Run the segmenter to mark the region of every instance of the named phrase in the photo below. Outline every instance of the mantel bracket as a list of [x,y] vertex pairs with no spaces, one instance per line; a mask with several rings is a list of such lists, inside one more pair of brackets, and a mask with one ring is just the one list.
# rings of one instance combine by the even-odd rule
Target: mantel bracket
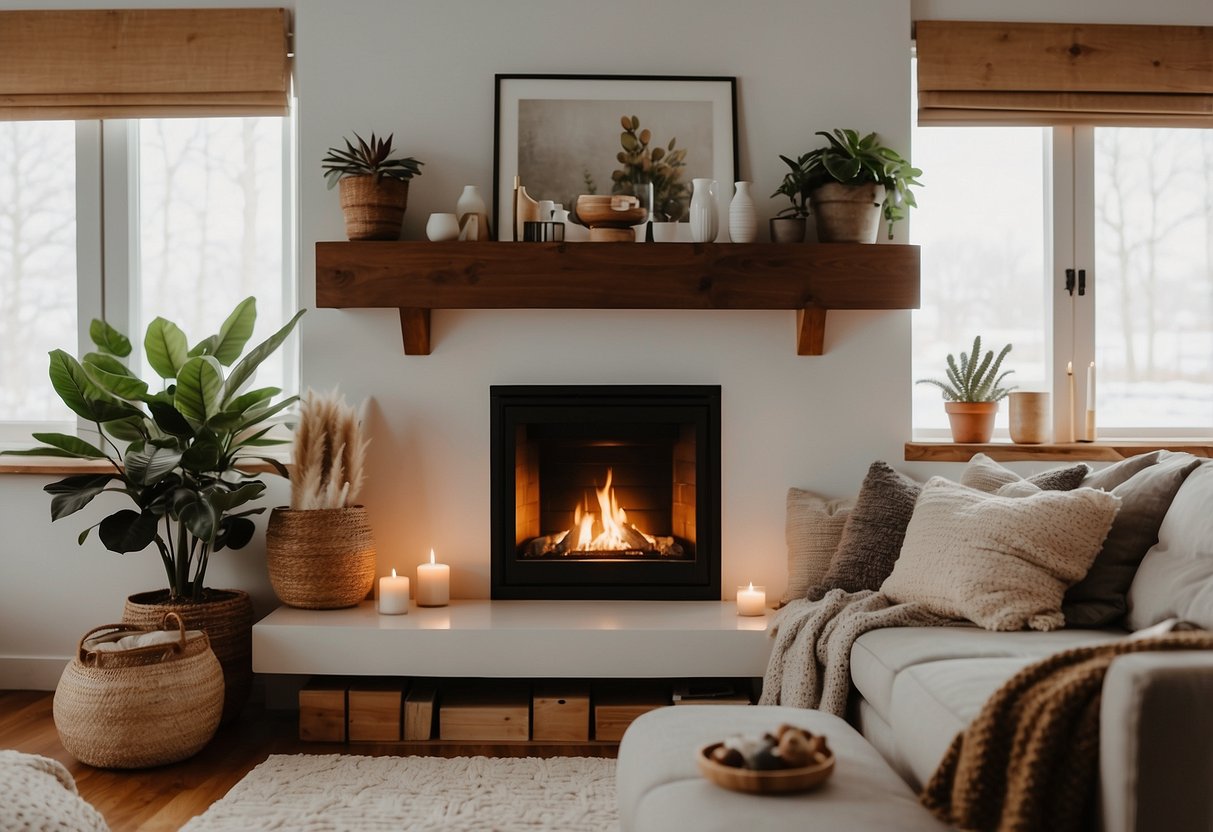
[[406,355],[431,355],[431,310],[427,308],[399,308],[404,350]]
[[824,356],[824,335],[827,309],[816,305],[809,305],[797,311],[797,354],[803,356]]

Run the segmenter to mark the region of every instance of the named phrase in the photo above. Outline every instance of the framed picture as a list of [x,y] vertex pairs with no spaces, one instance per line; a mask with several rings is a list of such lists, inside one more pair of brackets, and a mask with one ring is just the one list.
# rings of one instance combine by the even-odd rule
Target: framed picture
[[572,211],[578,194],[644,194],[652,184],[651,219],[659,221],[686,221],[693,178],[712,178],[724,185],[737,179],[736,77],[637,76],[500,74],[496,75],[494,193],[495,226],[500,240],[513,240],[513,184],[516,175],[534,200],[551,200]]

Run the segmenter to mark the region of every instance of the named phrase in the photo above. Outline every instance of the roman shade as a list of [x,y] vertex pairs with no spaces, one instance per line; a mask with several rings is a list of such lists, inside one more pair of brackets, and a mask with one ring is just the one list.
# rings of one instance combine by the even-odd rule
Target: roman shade
[[284,115],[287,111],[289,77],[287,12],[280,8],[247,8],[243,9],[183,9],[24,11],[0,12],[0,120],[32,120],[194,116],[241,116]]
[[996,124],[1213,127],[1213,27],[940,21],[918,21],[915,26],[918,64],[919,123],[926,125]]

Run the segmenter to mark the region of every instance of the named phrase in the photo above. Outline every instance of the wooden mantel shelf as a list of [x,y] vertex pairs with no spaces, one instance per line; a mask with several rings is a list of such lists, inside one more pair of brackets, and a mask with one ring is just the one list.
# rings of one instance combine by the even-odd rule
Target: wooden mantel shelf
[[462,242],[320,242],[316,244],[317,306],[324,308],[398,308],[406,355],[429,355],[431,309],[784,309],[797,311],[797,350],[800,355],[822,355],[826,312],[831,309],[911,309],[919,305],[919,247],[888,244],[822,244],[812,245],[673,243],[666,244]]

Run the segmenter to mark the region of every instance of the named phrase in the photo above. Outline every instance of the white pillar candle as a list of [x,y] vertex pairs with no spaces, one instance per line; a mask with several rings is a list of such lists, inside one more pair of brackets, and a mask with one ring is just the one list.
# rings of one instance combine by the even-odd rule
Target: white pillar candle
[[1075,421],[1075,382],[1073,370],[1073,363],[1071,360],[1067,365],[1068,407],[1066,415],[1066,420],[1065,431],[1061,441],[1067,443],[1074,442],[1076,438]]
[[392,615],[407,614],[409,610],[410,588],[410,579],[405,576],[397,576],[395,569],[393,567],[391,576],[380,577],[379,588],[378,613],[384,615]]
[[1091,361],[1088,368],[1086,395],[1085,432],[1086,441],[1095,441],[1096,437],[1095,415],[1096,411],[1096,383],[1095,362]]
[[738,616],[757,616],[764,615],[766,611],[766,602],[765,587],[761,586],[755,587],[752,582],[747,586],[738,586],[736,600]]
[[417,569],[417,602],[419,606],[434,607],[447,605],[449,601],[450,568],[447,564],[435,563],[435,551],[431,548],[429,564],[420,564]]

